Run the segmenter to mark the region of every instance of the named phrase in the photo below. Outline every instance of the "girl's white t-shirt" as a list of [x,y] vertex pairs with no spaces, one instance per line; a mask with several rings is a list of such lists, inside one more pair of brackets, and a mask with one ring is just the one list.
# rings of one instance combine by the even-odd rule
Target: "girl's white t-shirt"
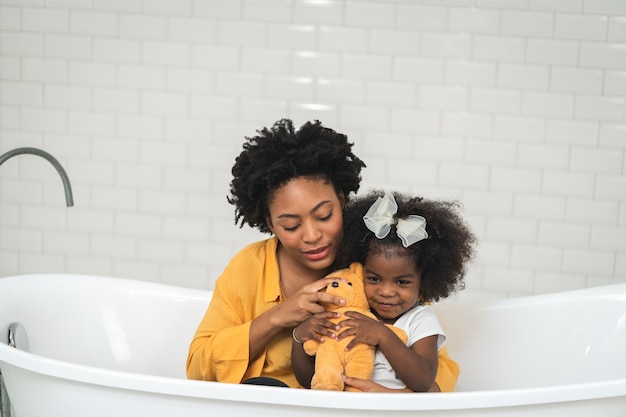
[[[395,321],[394,326],[399,327],[407,333],[409,340],[407,344],[409,347],[419,340],[429,336],[438,335],[437,348],[439,350],[446,344],[446,336],[432,308],[428,305],[417,305],[405,313]],[[372,378],[371,380],[388,388],[397,389],[405,388],[406,386],[396,375],[388,360],[378,348],[375,355],[375,363]]]

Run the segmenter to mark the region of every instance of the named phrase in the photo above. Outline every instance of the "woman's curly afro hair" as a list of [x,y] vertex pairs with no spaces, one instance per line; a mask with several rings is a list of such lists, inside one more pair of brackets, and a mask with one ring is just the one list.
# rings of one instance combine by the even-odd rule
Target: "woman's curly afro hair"
[[350,193],[358,190],[361,180],[360,171],[365,165],[351,150],[353,144],[349,143],[346,136],[323,126],[319,121],[308,122],[296,131],[290,119],[282,119],[269,128],[258,130],[256,136],[246,138],[242,151],[236,159],[232,172],[233,178],[230,184],[230,195],[227,200],[235,206],[235,223],[258,228],[263,233],[271,233],[265,219],[269,215],[268,206],[273,193],[291,180],[298,177],[321,178],[330,182],[338,194],[342,192],[347,202]]
[[385,196],[383,191],[375,190],[363,196],[354,197],[347,206],[344,215],[344,240],[336,266],[341,267],[355,260],[364,264],[369,254],[374,253],[382,254],[387,257],[410,256],[421,276],[420,302],[430,302],[445,298],[463,287],[467,264],[474,257],[476,238],[460,214],[462,208],[458,202],[430,200],[419,197],[411,197],[398,193],[393,193],[399,208],[394,219],[403,218],[409,215],[419,215],[426,219],[427,238],[404,248],[396,232],[396,226],[392,225],[391,230],[385,238],[379,240],[365,225],[363,217],[378,197]]

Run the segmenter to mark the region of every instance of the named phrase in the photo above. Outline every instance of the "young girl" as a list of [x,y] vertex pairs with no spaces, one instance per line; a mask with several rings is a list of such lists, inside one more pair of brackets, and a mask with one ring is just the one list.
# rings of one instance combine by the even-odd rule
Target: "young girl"
[[[346,209],[344,238],[346,243],[339,265],[355,260],[363,263],[365,291],[371,310],[378,317],[377,321],[356,312],[346,313],[350,317],[342,322],[337,338],[354,337],[348,348],[356,343],[363,342],[377,347],[374,371],[371,381],[345,377],[345,383],[365,391],[415,392],[449,390],[434,381],[438,372],[459,372],[449,361],[442,364],[447,368],[438,367],[437,352],[444,348],[446,337],[429,303],[447,297],[462,286],[467,263],[473,257],[476,238],[461,218],[458,203],[406,197],[400,194],[373,192],[352,202]],[[300,325],[293,334],[300,341],[312,338],[336,337],[328,331],[323,318],[314,317]],[[312,375],[312,360],[307,360],[295,346],[292,352],[296,374],[302,384],[306,385]],[[392,324],[405,330],[409,337],[408,346],[402,343],[385,325]]]

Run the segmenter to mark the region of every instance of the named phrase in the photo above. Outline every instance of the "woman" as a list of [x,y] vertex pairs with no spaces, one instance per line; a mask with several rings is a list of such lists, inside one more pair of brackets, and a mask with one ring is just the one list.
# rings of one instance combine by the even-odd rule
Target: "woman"
[[[274,234],[269,239],[251,244],[236,254],[216,282],[212,300],[191,343],[187,363],[188,378],[235,383],[239,383],[262,377],[265,384],[301,387],[294,375],[291,362],[292,332],[297,325],[316,314],[318,318],[328,314],[320,302],[341,303],[340,299],[320,291],[335,280],[324,277],[332,270],[343,236],[343,210],[351,193],[357,193],[361,179],[360,173],[365,164],[352,153],[352,145],[343,134],[322,126],[320,122],[308,122],[296,131],[291,121],[286,119],[276,122],[271,128],[261,129],[255,137],[247,138],[233,168],[229,202],[235,206],[236,223],[258,228],[261,232]],[[456,381],[456,374],[448,378]]]

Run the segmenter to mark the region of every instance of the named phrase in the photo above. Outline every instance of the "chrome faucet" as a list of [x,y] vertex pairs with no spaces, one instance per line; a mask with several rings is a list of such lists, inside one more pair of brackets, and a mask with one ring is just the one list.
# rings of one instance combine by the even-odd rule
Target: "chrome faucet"
[[55,158],[47,152],[37,148],[27,147],[20,148],[17,148],[0,155],[0,166],[7,160],[17,155],[24,154],[30,154],[42,157],[51,163],[59,174],[63,183],[65,193],[66,205],[69,207],[73,206],[73,196],[69,178],[64,169],[57,159]]

